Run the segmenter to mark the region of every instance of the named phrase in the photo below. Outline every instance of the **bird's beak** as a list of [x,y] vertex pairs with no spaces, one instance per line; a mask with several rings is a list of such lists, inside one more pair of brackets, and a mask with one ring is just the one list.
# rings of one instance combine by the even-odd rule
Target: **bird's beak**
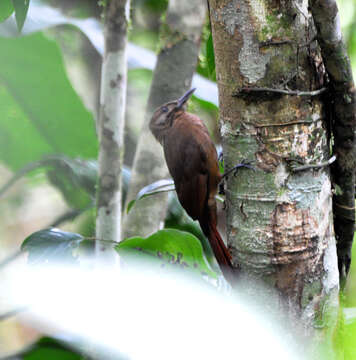
[[189,99],[193,93],[196,89],[197,88],[193,88],[191,89],[185,93],[182,97],[178,99],[178,105],[177,103],[176,109],[180,109]]

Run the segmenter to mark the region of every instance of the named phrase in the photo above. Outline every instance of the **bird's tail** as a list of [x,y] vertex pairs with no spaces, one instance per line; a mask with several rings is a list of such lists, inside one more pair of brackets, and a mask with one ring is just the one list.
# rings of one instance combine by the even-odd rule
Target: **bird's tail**
[[222,239],[217,229],[215,224],[210,221],[208,224],[201,224],[202,229],[205,234],[208,238],[209,242],[214,253],[216,259],[223,274],[228,282],[232,283],[235,278],[236,274],[235,273],[235,269],[232,264],[232,260],[231,255],[225,244]]

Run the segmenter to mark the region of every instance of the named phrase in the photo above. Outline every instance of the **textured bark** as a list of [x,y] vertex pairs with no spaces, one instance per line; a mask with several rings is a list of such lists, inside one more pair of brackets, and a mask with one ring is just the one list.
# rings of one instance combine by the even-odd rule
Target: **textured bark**
[[[96,235],[97,239],[119,241],[121,228],[121,175],[123,152],[123,136],[127,75],[126,54],[128,11],[129,2],[125,0],[108,0],[105,9],[105,53],[103,59],[100,104],[100,114],[98,130],[99,142],[99,177],[97,197],[97,208]],[[98,253],[105,257],[111,247],[102,241],[97,247]]]
[[[321,96],[312,96],[307,94],[322,87],[322,78],[316,69],[320,55],[316,42],[311,41],[316,31],[309,20],[307,0],[295,2],[244,0],[209,0],[213,35],[220,106],[220,121],[224,155],[225,169],[229,169],[240,159],[254,160],[256,171],[242,169],[236,177],[228,177],[226,194],[228,243],[232,252],[235,265],[239,265],[243,273],[254,278],[261,278],[276,294],[290,315],[301,318],[305,329],[312,330],[313,324],[325,310],[330,310],[334,321],[337,302],[338,280],[335,239],[333,234],[332,217],[331,184],[328,166],[295,172],[292,165],[321,163],[329,159],[328,138],[325,123],[325,113]],[[306,96],[280,94],[267,91],[245,91],[251,89],[265,88],[304,91]]]
[[[191,1],[187,0],[170,0],[165,21],[161,28],[161,46],[153,76],[144,123],[138,143],[133,167],[130,188],[127,199],[127,203],[135,198],[141,188],[157,180],[169,177],[161,146],[153,137],[148,128],[148,123],[155,108],[164,103],[179,98],[191,85],[192,77],[196,67],[202,28],[206,15],[206,8],[204,0]],[[124,219],[124,238],[136,235],[145,236],[159,229],[165,216],[167,195],[163,194],[153,197],[149,197],[142,200],[136,205]]]
[[314,21],[318,31],[318,41],[320,45],[323,59],[330,81],[330,87],[332,103],[332,132],[334,140],[333,150],[338,158],[332,168],[333,181],[337,186],[333,201],[334,224],[337,243],[337,248],[340,276],[343,281],[346,277],[351,263],[351,251],[354,233],[355,219],[355,179],[356,157],[356,91],[352,75],[352,71],[346,48],[342,38],[339,15],[336,2],[332,0],[311,0],[310,5]]

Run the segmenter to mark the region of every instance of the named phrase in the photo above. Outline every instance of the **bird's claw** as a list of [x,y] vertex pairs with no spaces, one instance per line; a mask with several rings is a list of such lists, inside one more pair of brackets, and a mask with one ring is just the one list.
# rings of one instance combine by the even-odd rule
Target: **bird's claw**
[[242,162],[234,166],[234,168],[233,172],[234,176],[238,176],[237,175],[239,168],[243,167],[248,168],[254,171],[256,171],[254,167],[250,164],[252,164],[255,162],[253,161],[248,161],[245,159],[243,159]]
[[225,189],[224,184],[225,183],[221,182],[219,184],[219,189],[218,193],[221,195],[225,195]]
[[223,152],[220,152],[218,156],[218,162],[223,162]]

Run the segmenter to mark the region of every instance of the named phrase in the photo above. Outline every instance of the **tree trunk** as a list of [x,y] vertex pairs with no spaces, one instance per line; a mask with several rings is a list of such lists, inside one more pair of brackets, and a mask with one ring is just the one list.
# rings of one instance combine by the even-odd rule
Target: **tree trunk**
[[[103,59],[100,104],[100,114],[98,130],[99,142],[99,177],[97,201],[96,237],[101,240],[119,241],[121,229],[121,174],[123,154],[123,137],[127,75],[126,53],[129,0],[108,0],[105,9],[105,53]],[[97,246],[98,254],[105,256],[112,247],[109,243],[101,242]]]
[[220,105],[220,121],[224,155],[225,171],[242,159],[253,160],[256,172],[243,168],[236,177],[228,177],[226,194],[228,242],[231,249],[235,265],[239,265],[244,273],[263,280],[270,288],[275,290],[290,315],[301,319],[305,329],[312,330],[315,323],[325,311],[331,312],[331,319],[335,321],[338,302],[338,277],[335,240],[332,219],[332,197],[329,166],[311,167],[301,170],[303,165],[326,164],[330,156],[327,129],[326,111],[323,102],[323,72],[317,70],[321,57],[317,43],[314,39],[315,29],[308,11],[308,0],[295,2],[267,0],[209,0],[216,62],[216,68]]
[[[155,140],[149,130],[148,125],[153,112],[159,105],[178,98],[190,88],[193,75],[196,67],[199,50],[201,32],[206,16],[206,6],[204,0],[170,0],[168,7],[165,23],[161,25],[161,48],[157,60],[150,91],[144,124],[141,133],[138,143],[132,171],[131,182],[126,205],[135,197],[141,188],[155,181],[169,177],[168,170],[166,166],[161,145]],[[123,238],[131,236],[145,236],[158,230],[165,217],[167,194],[162,194],[142,199],[124,219],[124,231]]]

